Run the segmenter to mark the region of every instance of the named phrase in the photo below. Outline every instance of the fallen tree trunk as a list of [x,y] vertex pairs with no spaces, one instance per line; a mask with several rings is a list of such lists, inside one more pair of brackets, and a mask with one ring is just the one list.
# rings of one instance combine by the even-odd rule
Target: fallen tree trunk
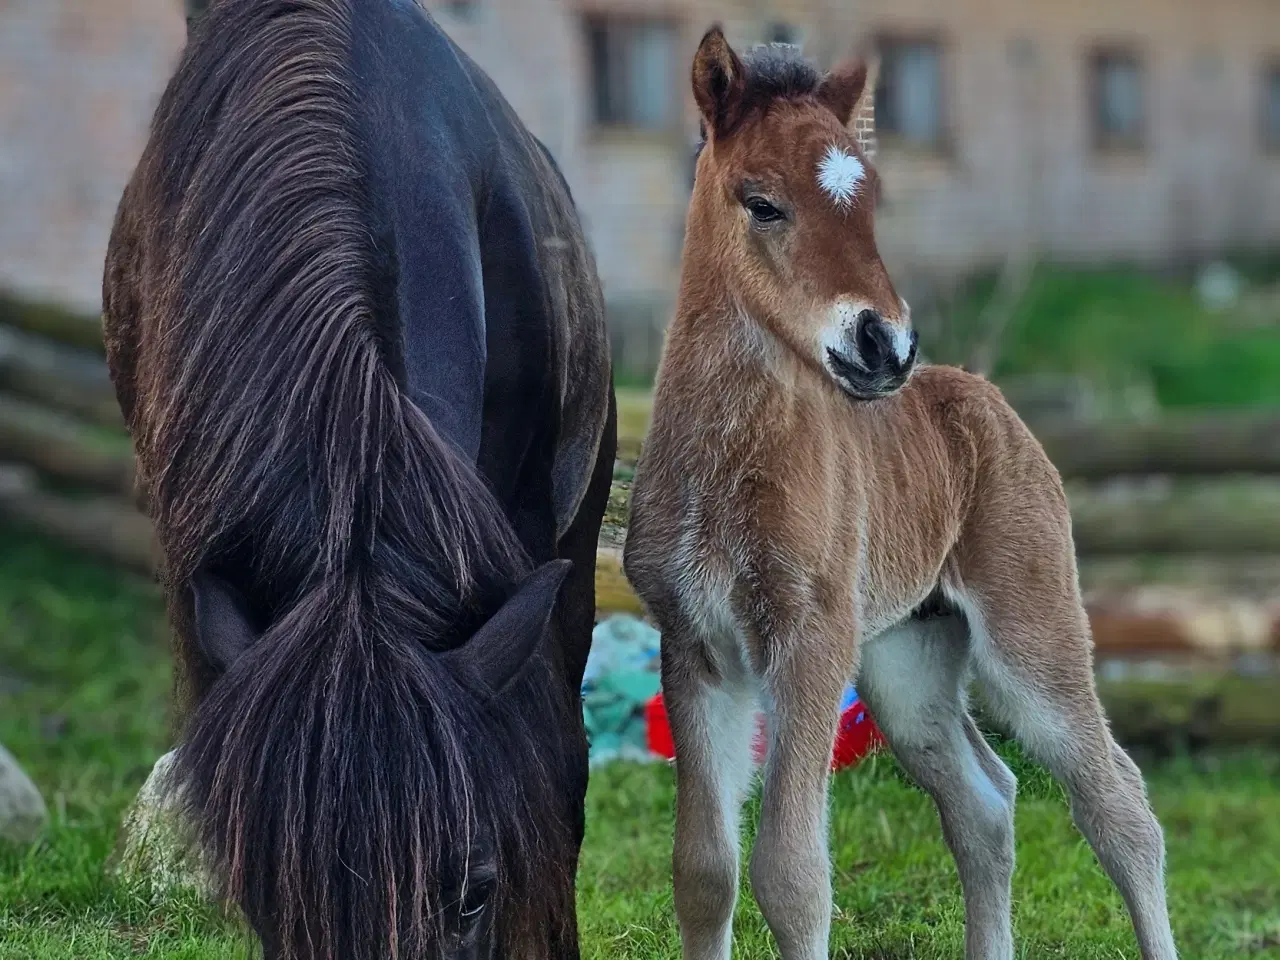
[[[1176,495],[1160,500],[1092,498],[1072,505],[1074,541],[1080,556],[1280,554],[1280,511],[1264,503],[1229,502],[1213,503],[1192,495]],[[23,463],[51,477],[134,501],[134,462],[122,438],[95,438],[68,419],[0,395],[0,459]],[[628,494],[627,484],[617,484],[610,502],[611,531],[625,524]],[[620,534],[609,539],[608,546],[621,546]]]
[[[1168,750],[1211,745],[1250,743],[1280,744],[1280,679],[1275,675],[1242,678],[1220,669],[1204,669],[1160,680],[1100,678],[1099,689],[1118,740],[1126,744]],[[159,553],[150,522],[127,504],[112,500],[73,500],[40,490],[30,469],[0,466],[0,516],[122,567],[151,577],[157,568]],[[602,546],[597,557],[597,592],[600,615],[617,611],[641,615],[640,604],[621,571],[619,549]],[[1130,636],[1112,652],[1099,645],[1099,653],[1160,655],[1169,649],[1192,654],[1174,641],[1171,648],[1145,637],[1135,644]],[[1106,630],[1097,639],[1106,642]],[[1205,661],[1222,664],[1222,658]]]
[[1153,554],[1215,554],[1274,553],[1280,551],[1280,511],[1264,504],[1232,503],[1206,503],[1203,498],[1187,495],[1175,495],[1159,500],[1095,500],[1072,504],[1073,537],[1078,554],[1090,556]]
[[[37,527],[48,517],[49,533],[67,540],[65,520],[88,518],[93,532],[77,538],[77,544],[89,538],[95,551],[136,568],[148,568],[154,556],[138,547],[150,525],[133,507],[132,459],[126,452],[86,449],[79,438],[42,431],[43,418],[27,419],[14,415],[22,406],[0,401],[0,459],[14,461],[61,479],[80,482],[97,490],[119,495],[110,501],[38,500],[30,518]],[[1119,554],[1268,551],[1280,554],[1280,512],[1223,506],[1213,510],[1175,500],[1169,502],[1096,504],[1077,509],[1074,532],[1079,551],[1085,555]],[[621,569],[621,548],[625,538],[627,484],[618,484],[610,503],[613,523],[605,524],[597,557],[598,604],[600,611],[640,613],[642,607]],[[1097,610],[1102,645],[1112,646],[1109,636],[1116,635],[1115,646],[1134,646],[1143,636],[1169,633],[1170,644],[1157,644],[1166,649],[1203,645],[1184,639],[1174,644],[1174,637],[1187,631],[1168,626],[1184,614],[1162,610],[1134,611],[1109,606]],[[17,434],[18,444],[6,442],[11,434]],[[52,505],[66,503],[66,510]]]
[[[1078,498],[1071,503],[1074,540],[1079,554],[1090,556],[1161,554],[1207,554],[1280,553],[1280,510],[1274,497],[1251,500],[1246,498],[1216,499],[1188,490],[1157,499],[1136,496],[1122,498],[1091,496]],[[630,482],[618,480],[611,491],[608,518],[615,524],[625,525],[629,504]]]
[[1120,743],[1169,753],[1188,749],[1242,745],[1280,745],[1280,675],[1245,677],[1226,673],[1212,674],[1201,673],[1164,680],[1099,680],[1098,689],[1113,732]]
[[93,351],[100,355],[105,354],[101,319],[46,304],[35,304],[0,295],[0,323],[67,345]]
[[[1098,678],[1098,692],[1115,739],[1126,748],[1138,748],[1165,756],[1190,750],[1236,746],[1280,746],[1280,673],[1250,678],[1219,669],[1215,671],[1181,671],[1159,680]],[[975,691],[972,707],[980,727],[1008,735],[1009,731],[983,701],[980,689]]]
[[1233,415],[1197,418],[1172,418],[1149,423],[1078,423],[1038,426],[1036,434],[1062,475],[1067,478],[1100,480],[1120,475],[1156,474],[1197,475],[1233,473],[1280,474],[1280,418]]
[[130,500],[134,498],[134,463],[124,435],[95,434],[73,420],[16,398],[0,395],[0,459],[24,464],[52,477],[73,482],[95,491],[114,494]]
[[600,615],[615,613],[626,613],[643,617],[643,607],[637,595],[623,572],[621,562],[621,550],[615,547],[603,546],[597,550],[596,573],[595,581],[597,610]]
[[[1127,475],[1218,475],[1227,473],[1280,474],[1280,418],[1234,415],[1192,418],[1176,417],[1149,423],[1046,422],[1036,426],[1035,433],[1064,479],[1098,480]],[[619,390],[619,459],[633,463],[638,456],[651,411],[651,397],[643,391]]]
[[87,422],[114,429],[123,429],[123,421],[107,370],[100,356],[57,345],[38,337],[0,326],[0,388],[58,411],[71,414]]
[[159,552],[151,524],[143,515],[126,503],[112,499],[76,500],[41,490],[31,470],[4,465],[0,470],[0,513],[6,518],[62,542],[66,545],[117,565],[150,576],[156,571]]

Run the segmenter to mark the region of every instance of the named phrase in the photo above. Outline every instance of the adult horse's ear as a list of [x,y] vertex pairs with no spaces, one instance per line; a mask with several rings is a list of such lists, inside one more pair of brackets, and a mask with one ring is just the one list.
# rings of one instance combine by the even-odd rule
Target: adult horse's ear
[[561,587],[572,565],[569,560],[553,560],[541,566],[526,578],[498,611],[467,642],[444,655],[454,661],[458,669],[478,675],[492,694],[499,694],[516,675],[532,655],[546,633]]
[[875,91],[879,70],[879,59],[856,55],[836,66],[822,81],[817,94],[818,100],[834,112],[841,124],[851,129],[864,154],[871,158],[875,151],[875,128],[874,107]]
[[692,70],[692,85],[695,101],[712,137],[729,131],[737,121],[746,87],[744,67],[717,24],[711,27],[702,39],[694,58]]
[[204,572],[198,572],[190,583],[196,642],[205,659],[220,671],[225,671],[258,640],[260,633],[253,625],[248,614],[246,601],[235,588],[220,578]]

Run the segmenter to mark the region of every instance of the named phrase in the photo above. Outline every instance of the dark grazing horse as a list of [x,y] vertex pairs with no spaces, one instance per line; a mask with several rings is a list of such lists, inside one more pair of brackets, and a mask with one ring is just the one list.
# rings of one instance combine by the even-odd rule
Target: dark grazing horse
[[273,960],[420,960],[433,957],[576,957],[574,881],[588,768],[578,693],[594,620],[594,556],[615,454],[615,416],[600,288],[567,187],[551,159],[486,77],[411,0],[217,0],[195,29],[154,118],[150,139],[117,213],[104,279],[106,340],[115,387],[135,444],[142,497],[160,538],[186,718],[176,771],[207,856]]

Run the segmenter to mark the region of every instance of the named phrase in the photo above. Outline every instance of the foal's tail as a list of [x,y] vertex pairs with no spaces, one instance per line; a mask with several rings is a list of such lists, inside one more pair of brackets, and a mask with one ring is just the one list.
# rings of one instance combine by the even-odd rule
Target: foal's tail
[[[565,800],[551,794],[568,747],[527,728],[517,704],[538,702],[544,713],[570,709],[548,694],[550,668],[537,656],[509,696],[485,701],[476,679],[440,651],[472,633],[529,568],[498,503],[404,394],[395,376],[394,257],[377,246],[348,57],[352,0],[257,0],[214,3],[162,99],[136,186],[151,205],[146,247],[164,260],[147,316],[161,317],[137,359],[147,378],[133,425],[142,478],[165,554],[167,583],[198,704],[189,720],[177,773],[206,852],[273,960],[415,960],[438,952],[445,921],[470,891],[442,887],[443,877],[488,884],[506,936],[545,946],[562,934],[519,926],[572,918],[572,882],[535,871],[572,862]],[[498,875],[479,877],[471,858],[483,846]]]

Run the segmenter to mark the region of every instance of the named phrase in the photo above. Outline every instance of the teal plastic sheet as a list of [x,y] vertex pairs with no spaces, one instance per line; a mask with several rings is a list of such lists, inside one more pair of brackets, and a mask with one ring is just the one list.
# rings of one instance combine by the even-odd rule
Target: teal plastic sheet
[[595,626],[582,689],[584,721],[590,746],[590,762],[593,767],[619,759],[647,762],[657,759],[648,751],[644,711],[645,704],[660,690],[658,631],[640,619],[625,615],[614,615]]

